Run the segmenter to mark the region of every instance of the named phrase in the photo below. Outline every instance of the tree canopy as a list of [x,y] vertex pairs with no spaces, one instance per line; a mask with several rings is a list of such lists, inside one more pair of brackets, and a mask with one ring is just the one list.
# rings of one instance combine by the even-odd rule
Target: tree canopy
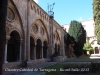
[[85,42],[86,42],[86,32],[83,27],[81,23],[77,21],[73,20],[74,21],[71,21],[68,33],[69,33],[70,36],[74,38],[75,43],[74,50],[76,55],[79,56],[82,54],[82,50]]
[[84,45],[83,50],[89,51],[94,49],[93,48],[89,42],[86,42]]
[[97,43],[100,44],[100,0],[93,0],[93,14],[95,25],[95,33],[97,37]]

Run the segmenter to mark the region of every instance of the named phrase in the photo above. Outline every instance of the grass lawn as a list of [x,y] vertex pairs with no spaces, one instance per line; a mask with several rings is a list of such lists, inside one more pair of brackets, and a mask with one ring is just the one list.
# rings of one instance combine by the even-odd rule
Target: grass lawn
[[100,63],[100,58],[96,58],[84,57],[78,57],[80,58],[75,58],[64,61],[67,62],[95,62],[99,61]]
[[[65,71],[60,71],[60,69],[64,67],[64,64],[55,64],[57,65],[48,66],[50,67],[46,67],[43,69],[48,69],[53,70],[51,69],[56,69],[55,73],[54,71],[48,72],[46,70],[46,75],[72,75],[64,72]],[[92,59],[89,57],[80,57],[78,58],[74,58],[66,60],[65,62],[95,62],[100,61],[100,58],[92,58]],[[79,75],[100,75],[100,72],[96,72],[98,73],[91,73],[79,74]],[[78,74],[74,74],[74,75],[78,75]]]
[[[62,71],[60,71],[60,68],[63,68],[64,65],[62,64],[56,64],[48,67],[42,68],[45,69],[51,69],[49,70],[53,69],[57,69],[56,70],[54,73],[53,71],[49,72],[46,71],[46,75],[72,75],[70,74],[68,74]],[[100,75],[100,72],[96,72],[98,73],[91,73],[79,74],[80,75]],[[74,75],[79,75],[77,74],[72,74]]]

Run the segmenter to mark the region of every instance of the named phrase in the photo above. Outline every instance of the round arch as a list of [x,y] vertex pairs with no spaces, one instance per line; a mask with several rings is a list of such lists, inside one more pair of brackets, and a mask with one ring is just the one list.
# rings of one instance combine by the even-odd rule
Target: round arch
[[37,42],[36,47],[36,59],[38,59],[42,58],[42,43],[41,39],[37,39],[36,44]]
[[13,62],[21,60],[20,59],[20,34],[16,31],[15,30],[10,33],[10,38],[8,42],[7,53],[7,61],[9,62]]
[[30,38],[31,36],[34,40],[35,43],[35,38],[33,34],[30,34]]
[[93,40],[90,44],[94,43],[94,42],[98,40]]
[[33,37],[31,35],[30,37],[30,59],[33,60],[34,58],[34,53],[35,41]]
[[43,45],[43,39],[42,41],[41,37],[37,37],[35,40],[36,45],[37,44],[37,40],[40,39]]
[[47,41],[44,41],[43,44],[43,58],[47,58],[48,56],[48,45]]
[[21,40],[22,38],[22,34],[20,30],[16,28],[12,28],[8,33],[9,36],[11,33],[11,32],[16,31],[19,33],[20,37]]

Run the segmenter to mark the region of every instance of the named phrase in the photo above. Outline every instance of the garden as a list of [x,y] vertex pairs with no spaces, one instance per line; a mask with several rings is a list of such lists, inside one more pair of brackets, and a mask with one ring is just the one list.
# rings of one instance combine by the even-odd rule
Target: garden
[[94,62],[89,63],[91,64],[58,64],[46,67],[43,69],[48,69],[52,71],[46,71],[46,75],[73,75],[71,74],[76,75],[95,75],[93,74],[97,75],[100,75],[100,63]]

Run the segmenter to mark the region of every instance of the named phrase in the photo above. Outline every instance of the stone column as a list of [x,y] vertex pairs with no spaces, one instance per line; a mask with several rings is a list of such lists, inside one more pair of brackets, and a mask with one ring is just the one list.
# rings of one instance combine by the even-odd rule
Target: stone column
[[4,63],[8,63],[7,60],[7,47],[8,41],[10,38],[10,36],[6,36],[6,42],[5,47],[4,58]]
[[50,58],[49,57],[48,46],[47,48],[47,53],[46,58]]
[[42,55],[41,53],[41,57],[43,60],[43,47],[42,45],[41,51]]
[[48,50],[49,46],[48,44],[47,47],[47,58],[49,58],[49,48]]
[[54,44],[54,40],[53,31],[53,27],[54,23],[53,22],[54,17],[53,14],[55,14],[51,11],[50,13],[52,13],[52,15],[48,15],[50,16],[49,21],[49,56],[51,56],[53,54],[54,48],[53,49]]
[[19,61],[22,61],[22,41],[24,40],[20,39],[20,50]]
[[58,44],[56,48],[57,52],[58,54]]
[[[62,34],[61,37],[61,42],[60,46],[61,50],[60,48],[61,52],[60,50],[62,56],[65,56],[65,52],[64,45],[64,40],[63,42],[64,38],[64,34]],[[60,32],[65,33],[63,31]]]
[[27,20],[26,27],[26,61],[30,61],[30,20],[31,22],[30,17],[30,0],[27,0],[27,4],[26,13],[27,11],[26,18],[26,22]]
[[58,54],[60,57],[60,47],[58,47]]
[[35,43],[34,50],[34,60],[36,60],[36,45]]

